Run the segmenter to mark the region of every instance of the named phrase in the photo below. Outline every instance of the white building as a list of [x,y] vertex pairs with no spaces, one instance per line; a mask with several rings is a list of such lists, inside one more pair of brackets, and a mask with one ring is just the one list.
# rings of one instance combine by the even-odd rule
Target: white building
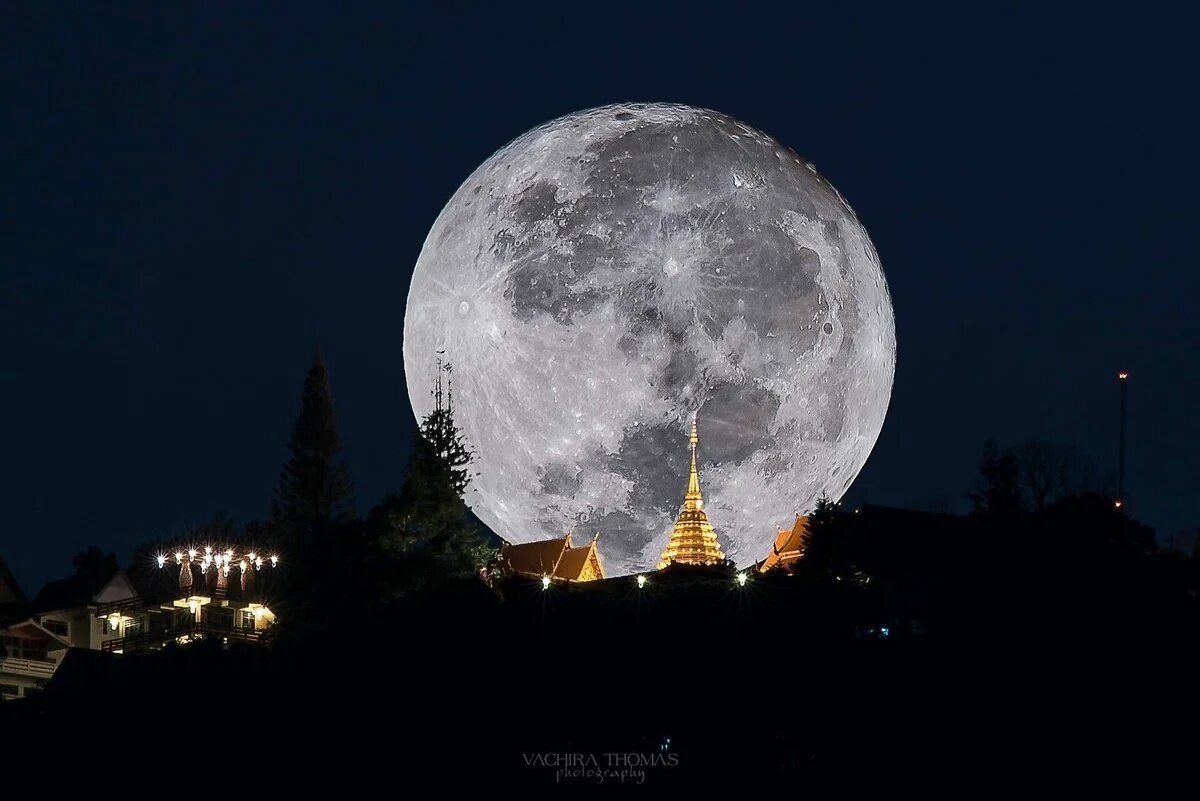
[[[225,644],[233,642],[258,643],[268,637],[276,617],[254,588],[257,572],[278,564],[278,557],[260,558],[254,553],[236,559],[231,548],[217,555],[208,548],[203,558],[194,551],[176,554],[175,562],[159,556],[159,568],[177,573],[167,584],[171,589],[149,598],[140,594],[126,573],[119,569],[99,583],[79,576],[46,584],[33,603],[33,614],[0,630],[0,695],[3,699],[22,698],[43,687],[57,669],[70,648],[95,650],[118,654],[158,649],[170,643],[184,645],[202,639],[216,639]],[[14,580],[8,594],[23,601]]]
[[0,700],[9,700],[26,697],[44,686],[57,669],[70,646],[64,639],[50,632],[31,619],[0,629]]

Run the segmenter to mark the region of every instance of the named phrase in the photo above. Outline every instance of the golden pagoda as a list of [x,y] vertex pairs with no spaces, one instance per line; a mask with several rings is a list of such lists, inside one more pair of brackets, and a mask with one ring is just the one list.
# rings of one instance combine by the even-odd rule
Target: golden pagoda
[[695,565],[709,565],[722,563],[725,558],[716,537],[715,531],[703,509],[703,500],[699,484],[696,453],[698,441],[696,416],[693,416],[690,438],[691,458],[689,481],[683,508],[680,512],[657,569],[661,569],[672,563],[679,563]]

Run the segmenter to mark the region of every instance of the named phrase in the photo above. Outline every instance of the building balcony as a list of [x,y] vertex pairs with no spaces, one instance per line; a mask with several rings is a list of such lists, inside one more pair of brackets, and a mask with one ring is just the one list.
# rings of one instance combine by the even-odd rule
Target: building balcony
[[220,639],[227,642],[261,643],[269,639],[270,630],[255,631],[241,628],[215,625],[201,621],[187,623],[157,630],[145,631],[123,637],[106,640],[101,645],[101,650],[113,653],[135,652],[159,647],[173,641],[182,644],[201,639]]
[[32,659],[13,657],[0,658],[0,674],[9,673],[7,674],[27,676],[38,678],[48,678],[53,675],[59,664],[53,660]]
[[115,613],[119,615],[124,612],[135,611],[146,607],[146,601],[138,596],[133,596],[115,601],[93,604],[95,616],[103,618]]

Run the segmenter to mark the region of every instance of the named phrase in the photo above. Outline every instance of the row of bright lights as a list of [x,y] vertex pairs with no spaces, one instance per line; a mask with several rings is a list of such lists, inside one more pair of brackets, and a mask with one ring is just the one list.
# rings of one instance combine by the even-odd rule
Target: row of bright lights
[[[749,578],[745,571],[741,571],[736,575],[734,580],[737,586],[741,587],[745,586]],[[645,588],[648,583],[647,575],[640,574],[635,577],[636,584],[639,589]],[[543,591],[548,590],[552,583],[550,576],[543,576],[541,580]]]
[[[203,572],[207,572],[210,567],[215,567],[223,570],[226,574],[235,561],[243,572],[251,565],[260,570],[268,560],[273,568],[278,566],[280,559],[278,555],[273,554],[265,559],[256,552],[252,551],[238,561],[232,549],[227,549],[223,552],[214,552],[210,546],[204,546],[202,557],[195,548],[185,551],[178,551],[173,554],[175,563],[181,566],[186,563],[198,562]],[[164,568],[168,560],[168,556],[160,553],[155,558],[158,568]]]

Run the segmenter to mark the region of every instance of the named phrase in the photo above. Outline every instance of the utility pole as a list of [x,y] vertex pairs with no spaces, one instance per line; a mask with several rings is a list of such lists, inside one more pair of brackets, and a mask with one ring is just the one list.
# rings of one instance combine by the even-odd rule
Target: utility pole
[[1113,501],[1116,508],[1123,508],[1125,501],[1126,438],[1127,398],[1127,391],[1129,372],[1122,371],[1117,374],[1120,391],[1119,453],[1117,498]]

